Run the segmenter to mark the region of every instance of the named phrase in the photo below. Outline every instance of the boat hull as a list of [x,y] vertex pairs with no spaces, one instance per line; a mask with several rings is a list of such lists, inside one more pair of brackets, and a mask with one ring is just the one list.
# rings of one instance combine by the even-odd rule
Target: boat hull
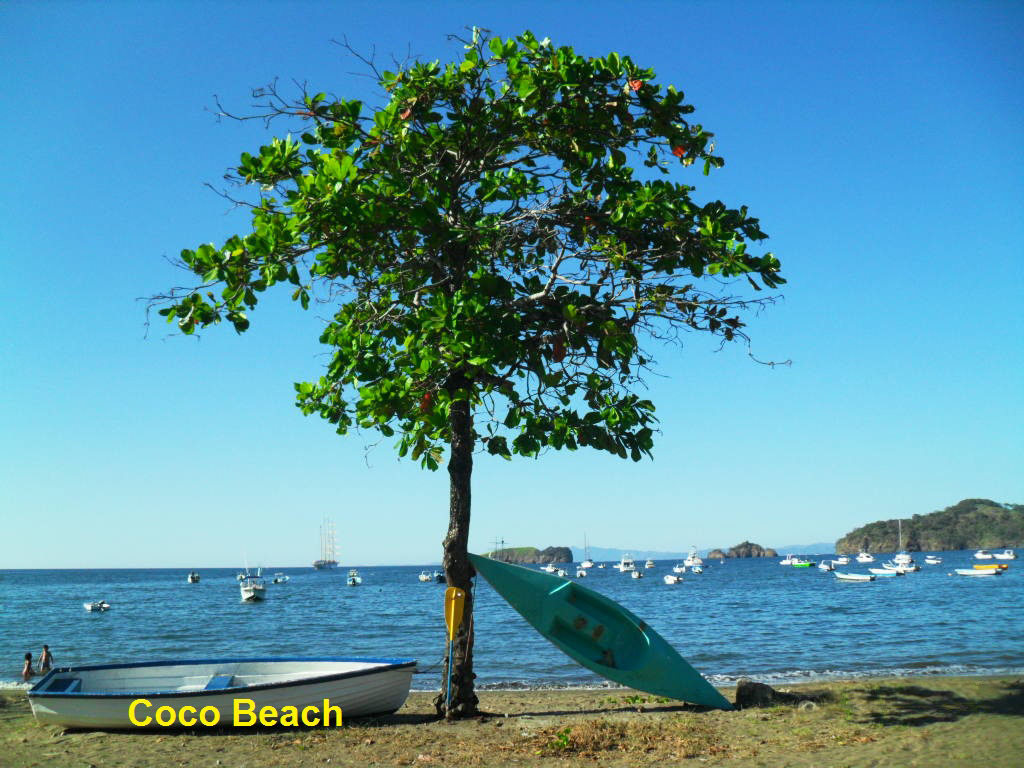
[[574,660],[603,677],[638,690],[716,708],[731,709],[730,703],[659,635],[642,620],[614,601],[575,582],[561,580],[543,573],[469,554],[473,565],[505,600],[548,640]]
[[[186,727],[176,722],[162,727],[152,716],[161,705],[180,713],[185,706],[195,707],[194,713],[211,706],[219,713],[215,723],[222,728],[235,725],[235,700],[252,701],[255,713],[270,705],[280,712],[282,707],[315,707],[323,714],[325,703],[340,708],[344,718],[393,713],[407,698],[416,661],[409,659],[333,658],[293,658],[285,659],[257,659],[174,661],[116,665],[101,665],[55,668],[27,692],[37,722],[70,728],[97,729],[164,730]],[[232,681],[225,688],[207,687],[215,679]],[[140,727],[131,721],[131,713],[139,721],[151,716],[151,723]],[[143,698],[152,706],[138,705],[132,713],[132,703]]]

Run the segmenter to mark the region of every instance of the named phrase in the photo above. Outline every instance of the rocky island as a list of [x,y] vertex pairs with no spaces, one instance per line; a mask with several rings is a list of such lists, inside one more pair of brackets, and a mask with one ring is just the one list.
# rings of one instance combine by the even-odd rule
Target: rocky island
[[[757,544],[746,541],[732,547],[723,555],[714,555],[714,553],[709,553],[709,557],[715,556],[731,558],[772,557],[778,556],[776,550],[769,548],[765,548]],[[721,550],[716,550],[716,552],[721,552]]]
[[573,561],[573,555],[570,547],[548,547],[542,550],[532,547],[502,548],[485,554],[485,556],[508,563],[525,564],[569,563]]

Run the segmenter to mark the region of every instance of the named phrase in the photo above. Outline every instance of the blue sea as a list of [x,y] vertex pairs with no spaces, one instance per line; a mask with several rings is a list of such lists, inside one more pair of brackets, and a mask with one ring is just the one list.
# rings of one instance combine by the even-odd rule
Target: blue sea
[[[1024,566],[1011,561],[1009,571],[993,579],[950,576],[953,567],[972,567],[972,552],[945,552],[942,566],[923,565],[921,572],[864,583],[843,583],[824,571],[780,566],[774,557],[709,563],[700,575],[685,574],[682,584],[668,587],[662,580],[676,561],[659,561],[637,581],[611,567],[592,569],[582,583],[618,601],[661,633],[696,669],[718,685],[746,677],[772,684],[867,676],[1024,673]],[[446,639],[443,612],[444,585],[418,582],[419,566],[361,567],[362,587],[346,587],[347,567],[325,572],[306,568],[279,568],[291,578],[287,584],[268,584],[264,603],[242,603],[234,569],[202,569],[200,584],[186,583],[188,569],[0,570],[0,685],[18,682],[25,651],[37,658],[43,643],[49,644],[58,666],[174,659],[286,656],[364,656],[416,658],[421,666],[413,687],[424,691],[438,688]],[[478,688],[602,686],[606,682],[569,659],[534,631],[481,579],[476,588],[475,666]],[[113,606],[105,613],[87,613],[82,603],[103,599]],[[839,570],[865,573],[866,566],[852,564]]]

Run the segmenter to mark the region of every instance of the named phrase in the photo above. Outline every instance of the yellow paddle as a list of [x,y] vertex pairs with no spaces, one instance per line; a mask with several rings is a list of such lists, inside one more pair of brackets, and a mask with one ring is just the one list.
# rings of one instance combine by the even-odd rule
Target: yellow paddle
[[464,603],[466,595],[464,591],[456,587],[448,587],[445,593],[444,608],[448,637],[449,650],[448,669],[448,677],[446,689],[446,711],[450,705],[451,683],[454,646],[454,638],[462,622]]
[[462,621],[463,612],[465,597],[465,591],[456,587],[447,587],[445,594],[445,599],[444,606],[446,627],[447,625],[449,644],[453,641],[456,633]]

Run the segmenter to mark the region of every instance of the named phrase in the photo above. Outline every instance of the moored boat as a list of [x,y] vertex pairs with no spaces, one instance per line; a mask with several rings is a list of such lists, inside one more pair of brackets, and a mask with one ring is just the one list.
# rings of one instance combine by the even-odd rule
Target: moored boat
[[904,575],[903,571],[889,567],[875,567],[873,568],[868,568],[869,572],[877,576],[885,576],[887,577]]
[[934,555],[926,555],[924,559],[926,564],[933,565],[937,565],[942,563],[942,558]]
[[626,553],[620,558],[620,563],[615,566],[620,572],[631,572],[635,571],[635,562],[630,554]]
[[663,576],[663,580],[666,585],[673,585],[681,583],[683,581],[682,577],[675,574],[667,574]]
[[95,612],[104,612],[110,609],[111,605],[104,600],[83,603],[83,606],[86,611]]
[[981,560],[989,560],[994,559],[994,555],[987,550],[983,549],[980,549],[974,553],[973,558]]
[[[114,729],[167,729],[198,725],[197,713],[208,715],[202,725],[235,726],[235,699],[251,700],[257,713],[265,706],[274,706],[282,718],[281,725],[327,725],[328,707],[340,708],[338,726],[343,712],[345,718],[394,713],[407,698],[416,661],[411,659],[354,658],[269,658],[265,659],[189,660],[54,668],[27,692],[37,722],[71,728]],[[161,725],[154,716],[158,708],[166,706],[178,714],[168,726]],[[286,707],[294,708],[291,714],[297,719],[300,712],[310,715],[306,723],[284,721]],[[311,722],[314,716],[305,709],[311,707],[319,712],[318,722]],[[192,707],[190,722],[180,722],[187,718],[186,707]],[[141,699],[148,704],[133,704]]]
[[358,586],[362,584],[362,578],[359,573],[357,569],[350,569],[347,578],[346,582],[348,586]]
[[1002,569],[994,568],[989,569],[987,568],[976,569],[978,568],[963,569],[954,569],[954,573],[961,576],[978,577],[995,576],[1000,575],[1004,572]]
[[1000,553],[992,553],[995,559],[1004,560],[1010,560],[1017,559],[1016,553],[1011,549],[1006,549]]
[[191,571],[187,577],[187,583],[200,583],[200,574],[195,571]]
[[865,551],[860,551],[856,557],[856,561],[859,563],[865,563],[874,562],[875,558],[869,553]]
[[418,580],[421,582],[430,582],[434,580],[430,572],[424,570],[419,573]]
[[242,600],[248,602],[257,602],[265,599],[266,591],[266,586],[262,576],[261,568],[254,574],[250,574],[247,570],[239,584],[240,592]]
[[853,582],[867,582],[876,580],[876,576],[872,574],[852,573],[834,571],[834,576],[839,580]]
[[991,564],[975,564],[971,567],[978,570],[1007,570],[1009,566],[1005,564],[1001,563],[995,563]]
[[629,573],[631,573],[631,578],[635,579],[639,579],[644,577],[644,573],[643,572],[638,570],[635,570]]

